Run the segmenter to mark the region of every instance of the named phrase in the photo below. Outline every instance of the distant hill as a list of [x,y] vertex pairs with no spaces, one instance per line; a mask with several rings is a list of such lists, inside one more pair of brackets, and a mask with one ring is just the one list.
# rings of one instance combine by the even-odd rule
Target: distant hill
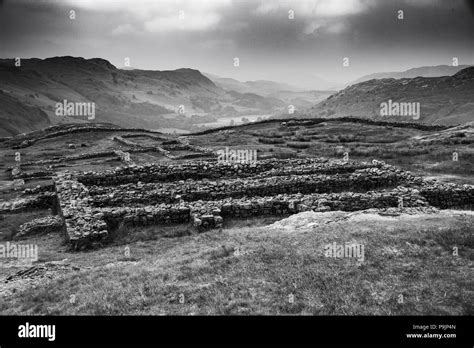
[[449,66],[451,65],[439,65],[437,66],[430,66],[414,68],[405,71],[399,72],[387,72],[377,73],[366,75],[349,84],[351,85],[374,79],[394,78],[397,79],[405,78],[426,77],[430,77],[451,76],[455,74],[459,71],[469,67],[469,65]]
[[203,73],[218,86],[227,91],[233,91],[250,94],[255,94],[283,101],[286,106],[292,105],[298,108],[306,108],[324,99],[335,92],[333,91],[307,91],[301,88],[288,84],[272,81],[263,80],[249,81],[242,82],[235,79],[221,77],[207,73]]
[[207,73],[203,73],[218,86],[226,90],[230,90],[242,93],[251,93],[258,94],[263,96],[267,96],[274,93],[285,90],[287,91],[300,92],[304,90],[302,89],[288,84],[272,81],[263,80],[249,81],[242,82],[232,78],[227,78]]
[[283,101],[288,105],[293,105],[297,109],[302,109],[307,108],[325,99],[336,92],[334,91],[312,91],[296,92],[292,91],[282,90],[268,95],[268,97],[276,98]]
[[[240,112],[249,114],[268,113],[282,108],[284,103],[274,98],[255,96],[250,100],[240,92],[231,93],[221,88],[197,70],[189,69],[179,69],[170,71],[132,70],[120,70],[106,60],[98,58],[88,59],[67,56],[42,59],[22,59],[20,67],[15,67],[13,59],[0,59],[0,90],[3,94],[0,105],[1,133],[11,135],[47,124],[78,122],[108,122],[126,127],[154,128],[171,127],[185,129],[191,124],[187,120],[188,116],[210,114],[225,116],[227,111],[233,114]],[[89,120],[85,117],[57,116],[55,112],[55,104],[65,101],[76,103],[91,102],[95,103],[96,120]],[[42,115],[33,118],[32,115]]]
[[47,114],[37,107],[34,107],[21,103],[16,99],[7,94],[0,91],[0,104],[1,108],[0,113],[0,137],[5,137],[20,133],[27,132],[46,127],[51,124]]
[[315,117],[330,117],[353,116],[374,119],[384,119],[388,121],[407,122],[413,122],[412,118],[408,117],[394,116],[389,117],[380,115],[381,103],[388,103],[389,99],[395,102],[403,102],[420,103],[420,122],[431,124],[435,123],[451,125],[469,122],[474,119],[474,67],[468,67],[451,76],[433,77],[423,77],[396,79],[375,79],[352,85],[331,96],[308,111],[309,115]]

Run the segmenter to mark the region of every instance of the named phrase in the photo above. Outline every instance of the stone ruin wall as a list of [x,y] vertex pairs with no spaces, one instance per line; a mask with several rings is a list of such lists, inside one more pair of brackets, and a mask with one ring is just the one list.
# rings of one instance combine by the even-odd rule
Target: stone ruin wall
[[143,182],[147,183],[177,181],[191,179],[195,180],[243,177],[255,176],[264,172],[269,176],[316,174],[314,173],[327,174],[348,173],[360,169],[374,168],[383,166],[382,162],[366,163],[335,161],[331,161],[323,159],[291,159],[289,160],[264,160],[254,163],[234,163],[203,161],[197,161],[174,164],[151,164],[140,166],[123,167],[99,173],[93,172],[85,172],[77,177],[78,181],[86,185],[113,186],[122,184]]
[[88,189],[82,184],[74,180],[70,174],[63,174],[54,178],[59,204],[59,214],[62,218],[64,222],[63,231],[65,239],[74,250],[78,250],[98,244],[102,243],[108,239],[108,234],[107,225],[103,218],[103,214],[94,211],[90,206],[90,199]]
[[[431,205],[444,208],[473,206],[474,198],[474,188],[469,185],[447,185],[424,181],[420,178],[382,162],[365,163],[333,161],[318,159],[299,160],[268,161],[260,163],[231,165],[214,162],[191,162],[179,164],[135,166],[125,167],[102,173],[89,172],[60,181],[56,186],[62,200],[77,200],[73,207],[68,203],[60,205],[66,224],[67,237],[74,249],[80,249],[108,239],[110,226],[143,226],[176,223],[191,223],[199,230],[221,227],[225,218],[242,218],[254,216],[281,216],[309,210],[320,211],[334,210],[351,211],[375,208],[381,209],[400,206],[400,201],[406,207],[426,207]],[[331,192],[347,188],[349,184],[352,192]],[[108,187],[122,182],[129,183],[119,187]],[[324,193],[306,192],[312,190],[328,191]],[[235,178],[216,181],[212,178],[230,178]],[[377,188],[385,188],[381,191],[366,191]],[[122,204],[131,207],[113,207]]]
[[204,229],[221,227],[225,218],[244,218],[258,216],[283,216],[309,210],[318,211],[338,210],[345,211],[353,211],[374,208],[384,208],[397,207],[402,198],[404,207],[425,207],[429,205],[424,198],[410,189],[381,192],[326,194],[297,194],[289,195],[285,194],[267,197],[246,197],[238,199],[228,198],[216,201],[206,201],[184,202],[177,204],[161,204],[136,208],[104,208],[99,210],[104,213],[105,219],[114,225],[123,224],[127,226],[137,226],[156,225],[168,223],[185,223],[192,222],[195,228]]
[[131,204],[137,204],[152,205],[158,203],[176,203],[180,201],[215,200],[229,197],[234,198],[241,198],[245,196],[272,196],[280,194],[295,194],[332,193],[344,191],[356,192],[384,188],[393,188],[399,185],[411,186],[421,183],[421,179],[391,166],[384,168],[376,168],[358,169],[351,173],[329,175],[323,174],[309,174],[278,176],[269,176],[265,173],[248,178],[241,178],[218,180],[195,180],[189,179],[185,181],[158,183],[127,184],[113,187],[91,186],[92,204],[97,207],[117,206]]
[[[410,173],[377,161],[371,163],[332,161],[324,159],[291,159],[263,161],[252,164],[231,164],[212,162],[188,162],[177,164],[134,165],[100,173],[88,172],[77,174],[65,173],[54,177],[55,192],[43,192],[56,195],[57,199],[46,204],[51,206],[60,219],[65,239],[73,250],[80,250],[103,244],[110,240],[111,231],[118,226],[143,226],[179,223],[191,224],[199,231],[221,227],[225,219],[258,216],[283,216],[309,210],[318,211],[338,210],[353,211],[375,208],[408,207],[466,208],[471,210],[474,206],[474,185],[443,184],[433,181],[426,181]],[[41,228],[58,228],[58,218],[35,221],[23,227],[21,236],[36,232]]]
[[41,140],[67,135],[79,133],[96,132],[137,132],[155,134],[162,134],[162,133],[140,128],[123,128],[89,124],[90,125],[82,125],[78,126],[70,127],[66,129],[61,129],[61,126],[51,126],[46,129],[51,132],[44,135],[36,136],[35,138],[22,140],[21,141],[22,137],[13,138],[9,138],[4,141],[10,144],[13,149],[17,149],[24,148],[30,146],[36,142]]
[[[137,136],[116,136],[112,139],[120,144],[121,144],[131,148],[135,152],[156,152],[172,160],[179,160],[193,158],[215,156],[214,152],[213,150],[198,146],[190,145],[188,141],[184,139],[180,139],[166,140],[160,137],[143,134],[140,136],[145,136],[158,141],[162,141],[161,145],[146,145],[134,142],[126,138],[133,138]],[[191,154],[176,156],[171,154],[171,151],[189,151],[194,152]]]

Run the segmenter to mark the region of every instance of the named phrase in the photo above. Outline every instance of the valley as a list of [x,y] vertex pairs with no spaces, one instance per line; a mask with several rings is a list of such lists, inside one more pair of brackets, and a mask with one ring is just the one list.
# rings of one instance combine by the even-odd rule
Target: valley
[[[253,118],[253,115],[271,115],[283,112],[291,102],[296,107],[312,105],[330,94],[326,92],[317,93],[281,91],[277,88],[290,88],[290,86],[273,83],[269,93],[265,95],[255,94],[260,88],[246,89],[241,92],[222,88],[196,70],[190,69],[179,69],[171,71],[126,70],[119,69],[106,60],[97,58],[89,59],[73,57],[55,57],[44,59],[23,59],[17,67],[15,59],[0,59],[0,98],[4,107],[0,111],[1,128],[0,137],[13,135],[42,128],[48,125],[63,124],[79,122],[108,122],[124,127],[140,127],[150,129],[160,129],[173,128],[184,131],[195,131],[230,123],[232,119]],[[95,110],[93,119],[86,115],[69,115],[56,110],[57,105],[65,102],[91,105]]]

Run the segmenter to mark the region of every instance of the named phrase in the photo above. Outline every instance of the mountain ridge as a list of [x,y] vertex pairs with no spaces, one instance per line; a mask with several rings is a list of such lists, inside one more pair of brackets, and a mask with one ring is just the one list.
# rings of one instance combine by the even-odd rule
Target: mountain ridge
[[415,68],[411,68],[407,70],[394,72],[384,72],[376,73],[365,75],[347,85],[351,85],[370,80],[374,79],[393,78],[399,79],[402,78],[429,77],[451,76],[459,71],[465,69],[471,65],[460,65],[456,66],[444,65],[438,65],[434,66],[424,66]]
[[388,78],[384,79],[373,79],[349,86],[332,95],[307,111],[311,117],[326,117],[333,118],[345,116],[363,117],[373,119],[385,119],[389,121],[408,122],[414,121],[411,117],[391,116],[381,116],[381,105],[390,101],[408,103],[419,103],[421,108],[421,116],[419,121],[429,124],[458,124],[472,121],[474,110],[474,67],[471,66],[461,70],[452,76],[403,78],[403,79]]
[[[243,94],[232,94],[218,86],[198,70],[189,68],[182,68],[174,70],[160,70],[119,69],[108,61],[101,58],[86,59],[81,57],[64,56],[42,59],[34,58],[22,59],[20,67],[15,67],[15,59],[0,59],[0,90],[16,101],[13,105],[25,105],[26,109],[18,107],[16,117],[20,119],[28,119],[34,123],[26,114],[28,108],[46,113],[50,124],[76,122],[88,122],[86,118],[55,115],[54,108],[57,103],[66,100],[76,102],[94,102],[97,107],[97,122],[107,122],[126,127],[138,127],[154,129],[162,127],[191,127],[190,115],[220,115],[245,113],[252,114],[266,113],[282,108],[284,103],[276,98],[268,98],[260,96],[247,96]],[[0,118],[4,121],[18,126],[9,126],[7,130],[1,130],[4,136],[31,130],[23,122],[12,122],[13,116],[0,109]],[[44,126],[42,118],[39,123]]]

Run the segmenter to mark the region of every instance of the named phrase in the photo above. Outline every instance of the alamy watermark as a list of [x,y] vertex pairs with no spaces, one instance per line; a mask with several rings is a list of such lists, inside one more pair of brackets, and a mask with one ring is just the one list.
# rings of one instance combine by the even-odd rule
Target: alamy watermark
[[221,163],[244,163],[251,164],[257,162],[257,150],[243,149],[230,149],[227,147],[217,151],[218,156],[217,161]]
[[86,116],[90,120],[95,119],[95,102],[68,102],[65,98],[62,103],[56,103],[55,108],[55,116]]
[[0,244],[0,258],[14,258],[24,260],[31,262],[34,262],[38,260],[38,246],[30,244],[19,244],[7,242],[4,244]]
[[406,116],[411,117],[415,120],[418,120],[420,117],[420,102],[394,102],[390,99],[388,102],[384,102],[380,104],[380,116]]
[[27,322],[23,325],[19,325],[18,330],[18,338],[46,338],[50,341],[55,341],[55,335],[56,329],[55,325],[45,325],[31,324]]
[[349,244],[337,244],[335,241],[331,244],[327,244],[324,248],[325,252],[324,253],[325,257],[340,258],[356,258],[358,261],[363,262],[365,257],[364,245],[355,243]]

